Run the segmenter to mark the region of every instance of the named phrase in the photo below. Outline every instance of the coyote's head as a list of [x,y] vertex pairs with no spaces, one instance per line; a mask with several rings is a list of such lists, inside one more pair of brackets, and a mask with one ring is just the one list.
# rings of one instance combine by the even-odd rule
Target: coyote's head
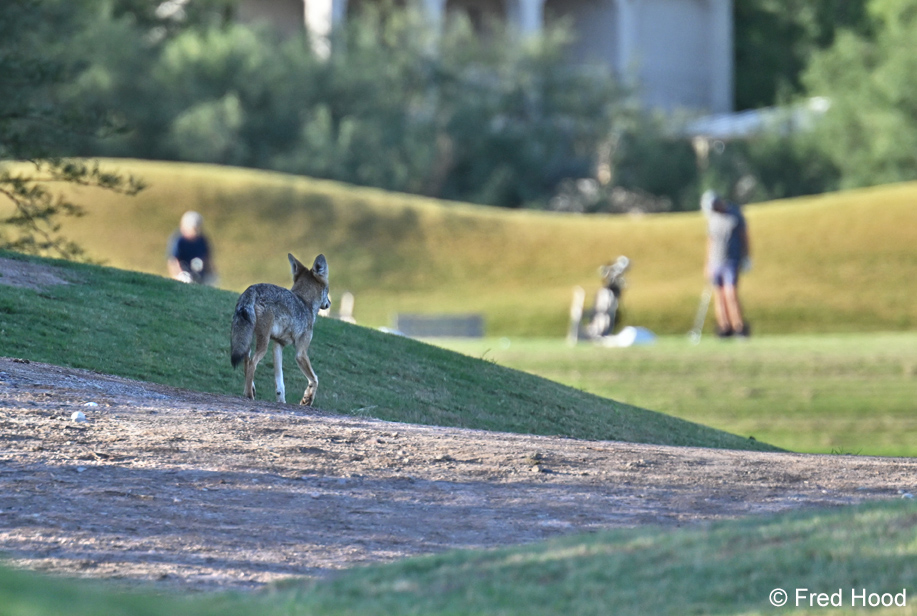
[[318,308],[325,310],[329,308],[331,304],[328,294],[329,287],[328,276],[328,266],[326,258],[321,253],[317,256],[310,270],[292,255],[288,254],[293,276],[293,285],[291,290],[310,304],[318,303]]

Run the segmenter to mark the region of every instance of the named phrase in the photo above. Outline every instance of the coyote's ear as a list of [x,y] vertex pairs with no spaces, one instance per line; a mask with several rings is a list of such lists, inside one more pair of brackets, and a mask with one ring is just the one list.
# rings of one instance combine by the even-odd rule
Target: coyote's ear
[[328,280],[328,273],[329,273],[327,261],[323,254],[319,254],[315,260],[311,271],[314,276],[327,284]]
[[291,266],[291,270],[294,281],[300,273],[307,268],[291,254],[288,253],[288,258]]

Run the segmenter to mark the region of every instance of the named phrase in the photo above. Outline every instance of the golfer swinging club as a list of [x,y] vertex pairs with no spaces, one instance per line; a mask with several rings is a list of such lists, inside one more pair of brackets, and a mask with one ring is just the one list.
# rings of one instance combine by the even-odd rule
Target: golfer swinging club
[[717,326],[717,336],[722,337],[738,336],[747,338],[750,334],[749,325],[744,320],[738,294],[739,273],[750,268],[748,235],[746,221],[738,206],[725,200],[713,191],[708,190],[702,195],[701,207],[707,217],[708,229],[705,274],[714,287],[714,303]]

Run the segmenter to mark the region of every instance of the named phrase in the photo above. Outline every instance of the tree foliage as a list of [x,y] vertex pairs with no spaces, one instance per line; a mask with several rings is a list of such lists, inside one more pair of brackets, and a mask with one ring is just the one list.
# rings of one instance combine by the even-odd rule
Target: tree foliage
[[[562,179],[592,175],[596,149],[630,113],[623,93],[608,73],[568,66],[563,55],[567,35],[560,29],[534,41],[495,28],[483,41],[466,21],[456,20],[439,36],[420,12],[369,4],[336,35],[333,52],[328,59],[316,57],[305,35],[282,39],[269,30],[222,23],[189,28],[147,47],[129,46],[130,37],[137,38],[137,22],[109,11],[84,36],[83,46],[90,59],[88,69],[75,81],[71,96],[98,113],[113,109],[129,131],[113,140],[85,140],[79,147],[80,153],[212,162],[275,169],[394,190],[510,207],[545,205]],[[112,54],[113,41],[122,52]]]
[[28,164],[23,164],[0,171],[0,197],[5,197],[12,206],[12,213],[0,220],[0,247],[29,254],[46,255],[75,260],[88,260],[82,247],[62,235],[60,217],[85,215],[84,208],[54,190],[54,186],[60,183],[111,190],[132,196],[144,188],[143,183],[135,178],[126,178],[118,174],[102,171],[97,164],[90,164],[80,161],[56,159],[38,159]]
[[804,91],[802,76],[813,53],[831,46],[840,31],[868,32],[870,25],[866,8],[869,0],[821,0],[814,2],[807,0],[735,0],[734,7],[735,33],[735,107],[740,110],[774,105]]
[[913,53],[913,41],[917,39],[917,0],[874,0],[869,6],[874,30],[869,36],[845,31],[831,48],[815,55],[804,77],[808,93],[827,97],[832,102],[828,114],[818,123],[816,134],[821,151],[840,169],[842,187],[865,186],[917,178],[917,89],[913,77],[917,68],[917,57]]
[[[0,100],[0,203],[6,201],[5,213],[0,219],[0,248],[29,253],[80,259],[85,257],[83,250],[61,234],[61,217],[83,215],[82,207],[56,193],[53,187],[60,183],[78,184],[133,194],[142,189],[142,182],[101,171],[98,166],[57,158],[54,153],[66,147],[76,135],[99,134],[107,127],[105,121],[90,111],[74,105],[62,104],[62,89],[81,69],[78,59],[70,55],[66,42],[80,30],[83,3],[48,0],[5,0],[0,6]],[[30,165],[10,164],[10,161],[32,160]]]
[[[445,198],[510,207],[541,207],[579,211],[694,209],[700,190],[714,183],[723,190],[739,187],[748,199],[790,196],[845,186],[909,177],[916,138],[910,79],[913,61],[906,52],[913,37],[913,0],[735,0],[737,107],[757,107],[817,93],[831,97],[832,110],[813,138],[774,136],[728,146],[700,167],[688,139],[675,137],[667,124],[639,110],[609,72],[569,64],[564,54],[571,32],[555,28],[532,40],[491,25],[483,37],[467,20],[455,19],[437,33],[420,13],[369,1],[333,37],[333,53],[319,58],[306,35],[282,37],[269,29],[242,25],[233,18],[234,0],[3,0],[0,7],[0,160],[35,160],[29,171],[47,188],[66,178],[129,193],[139,188],[128,177],[121,185],[107,184],[86,165],[80,177],[63,157],[103,155],[208,162],[272,169]],[[25,176],[2,175],[2,198],[19,208],[26,195],[52,210],[34,209],[32,221],[54,221],[44,230],[59,229],[58,218],[79,212],[26,187]],[[32,228],[33,243],[6,238],[7,245],[52,251],[49,237]],[[25,230],[23,211],[6,222]]]

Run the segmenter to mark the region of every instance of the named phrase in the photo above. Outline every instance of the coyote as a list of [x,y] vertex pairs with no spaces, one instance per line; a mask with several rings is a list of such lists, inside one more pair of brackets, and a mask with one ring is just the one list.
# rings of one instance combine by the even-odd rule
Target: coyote
[[286,402],[282,366],[282,351],[284,346],[294,343],[296,350],[296,361],[309,382],[300,404],[311,405],[316,393],[318,381],[307,354],[312,337],[314,323],[319,309],[327,309],[331,306],[328,294],[328,266],[324,255],[317,255],[311,271],[292,255],[288,254],[293,276],[293,284],[290,290],[271,284],[263,283],[250,286],[243,292],[238,300],[232,320],[231,335],[231,363],[234,368],[244,359],[245,377],[244,395],[254,401],[255,395],[254,374],[258,363],[265,356],[270,340],[274,341],[274,367],[277,402]]

